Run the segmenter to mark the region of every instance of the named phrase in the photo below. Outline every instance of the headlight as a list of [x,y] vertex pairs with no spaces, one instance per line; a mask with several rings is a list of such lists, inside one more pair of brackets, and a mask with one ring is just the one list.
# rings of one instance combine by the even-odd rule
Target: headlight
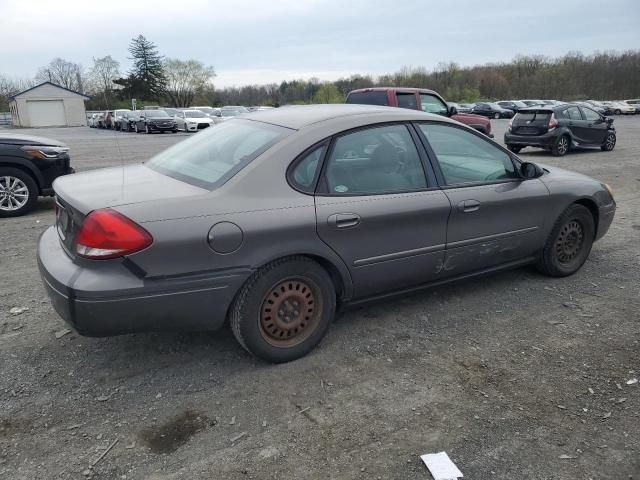
[[610,195],[612,199],[614,199],[614,195],[613,190],[611,186],[605,183],[603,183],[602,186],[607,190]]
[[20,148],[32,158],[47,159],[54,159],[65,153],[69,151],[69,147],[49,146],[24,146]]

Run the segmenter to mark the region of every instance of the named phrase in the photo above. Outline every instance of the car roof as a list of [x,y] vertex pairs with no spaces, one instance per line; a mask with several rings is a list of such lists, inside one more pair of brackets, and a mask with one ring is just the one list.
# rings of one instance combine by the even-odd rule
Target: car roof
[[353,90],[348,93],[360,93],[372,91],[393,91],[397,92],[418,93],[427,93],[432,94],[437,93],[433,90],[424,88],[402,87],[372,87],[366,88]]
[[281,107],[254,113],[243,114],[241,118],[279,125],[288,128],[298,130],[310,125],[334,119],[357,116],[360,118],[369,116],[378,118],[382,115],[388,117],[387,121],[406,121],[432,119],[437,119],[443,121],[450,121],[449,119],[440,115],[431,114],[416,110],[393,107],[352,104],[324,104],[322,105],[306,105]]

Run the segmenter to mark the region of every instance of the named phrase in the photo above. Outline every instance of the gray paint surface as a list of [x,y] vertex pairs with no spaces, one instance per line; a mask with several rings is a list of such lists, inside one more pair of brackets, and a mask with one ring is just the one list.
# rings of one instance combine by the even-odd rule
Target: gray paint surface
[[[286,171],[293,160],[310,146],[347,130],[385,123],[422,121],[461,125],[448,119],[416,111],[381,107],[344,105],[336,106],[287,107],[243,116],[230,122],[261,121],[297,130],[251,162],[220,187],[210,191],[164,176],[144,166],[124,167],[59,178],[54,187],[60,198],[81,217],[92,210],[110,206],[143,226],[155,238],[152,246],[125,259],[101,262],[81,260],[49,244],[59,242],[54,234],[43,235],[39,251],[40,266],[52,296],[71,291],[73,315],[59,308],[62,317],[73,317],[74,326],[84,333],[101,335],[126,331],[168,328],[192,328],[213,329],[219,327],[236,292],[253,271],[276,259],[292,255],[307,255],[317,259],[333,273],[342,303],[466,275],[478,271],[531,260],[541,249],[556,219],[567,206],[576,201],[587,201],[600,213],[599,237],[605,233],[616,206],[599,181],[552,167],[541,178],[500,181],[454,188],[434,187],[420,191],[382,195],[339,196],[301,193],[287,184]],[[217,253],[210,242],[213,225],[237,225],[242,237],[225,227],[221,231],[223,247]],[[337,228],[330,219],[336,215],[357,215],[359,223],[349,228]],[[462,212],[456,207],[469,199],[480,203],[478,211]],[[231,235],[231,243],[238,248],[230,249],[224,236]],[[101,294],[110,301],[107,306],[99,300]],[[113,320],[114,312],[120,312],[117,326]],[[78,271],[72,277],[63,272]]]

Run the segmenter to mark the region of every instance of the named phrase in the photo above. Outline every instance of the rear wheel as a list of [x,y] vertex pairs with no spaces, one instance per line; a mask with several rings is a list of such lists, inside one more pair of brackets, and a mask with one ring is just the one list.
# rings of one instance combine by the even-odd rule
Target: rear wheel
[[523,147],[514,145],[507,145],[508,149],[513,152],[517,154],[518,153],[522,150]]
[[605,138],[605,140],[601,146],[601,150],[606,151],[610,151],[614,149],[616,144],[616,134],[612,132],[609,132]]
[[21,170],[8,167],[0,167],[0,217],[17,217],[25,214],[35,206],[38,194],[38,188],[35,182],[31,176]]
[[495,119],[499,119],[500,117],[500,113],[496,112],[495,114],[494,112],[493,118]]
[[574,203],[564,211],[557,221],[547,240],[538,264],[538,269],[543,273],[550,276],[559,277],[571,275],[580,269],[588,257],[595,237],[595,223],[592,214],[586,207]]
[[567,135],[561,135],[556,141],[552,148],[552,154],[555,156],[564,156],[569,150],[570,140]]
[[319,264],[305,257],[292,257],[273,262],[258,270],[246,283],[237,295],[231,308],[229,318],[233,333],[238,341],[247,351],[264,360],[275,363],[287,362],[304,356],[316,346],[325,335],[334,317],[336,302],[335,290],[331,279],[327,273]]

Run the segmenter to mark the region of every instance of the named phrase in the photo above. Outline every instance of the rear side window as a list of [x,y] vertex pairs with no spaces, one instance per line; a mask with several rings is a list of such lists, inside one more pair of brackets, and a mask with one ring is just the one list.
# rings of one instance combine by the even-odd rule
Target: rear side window
[[306,155],[298,161],[290,172],[290,180],[299,190],[310,193],[313,192],[320,162],[324,155],[326,145],[321,145]]
[[490,182],[518,178],[514,165],[509,155],[494,145],[474,134],[462,129],[447,125],[433,124],[421,124],[420,128],[434,151],[443,174],[448,185],[460,185]]
[[388,106],[388,100],[386,91],[372,91],[368,92],[358,92],[349,94],[346,103],[351,104],[364,104],[369,105]]
[[416,95],[413,93],[408,93],[396,92],[398,107],[402,108],[413,109],[417,109],[417,104]]
[[171,177],[203,188],[212,189],[222,184],[253,160],[283,138],[294,131],[278,126],[260,122],[239,120],[234,119],[206,130],[173,146],[152,158],[145,166]]
[[425,173],[416,147],[406,125],[391,125],[390,126],[374,127],[361,130],[338,137],[327,161],[326,174],[326,183],[331,194],[353,194],[364,195],[403,192],[427,188],[427,183]]
[[578,108],[579,107],[569,107],[564,111],[565,117],[570,119],[573,120],[582,120],[582,117]]

